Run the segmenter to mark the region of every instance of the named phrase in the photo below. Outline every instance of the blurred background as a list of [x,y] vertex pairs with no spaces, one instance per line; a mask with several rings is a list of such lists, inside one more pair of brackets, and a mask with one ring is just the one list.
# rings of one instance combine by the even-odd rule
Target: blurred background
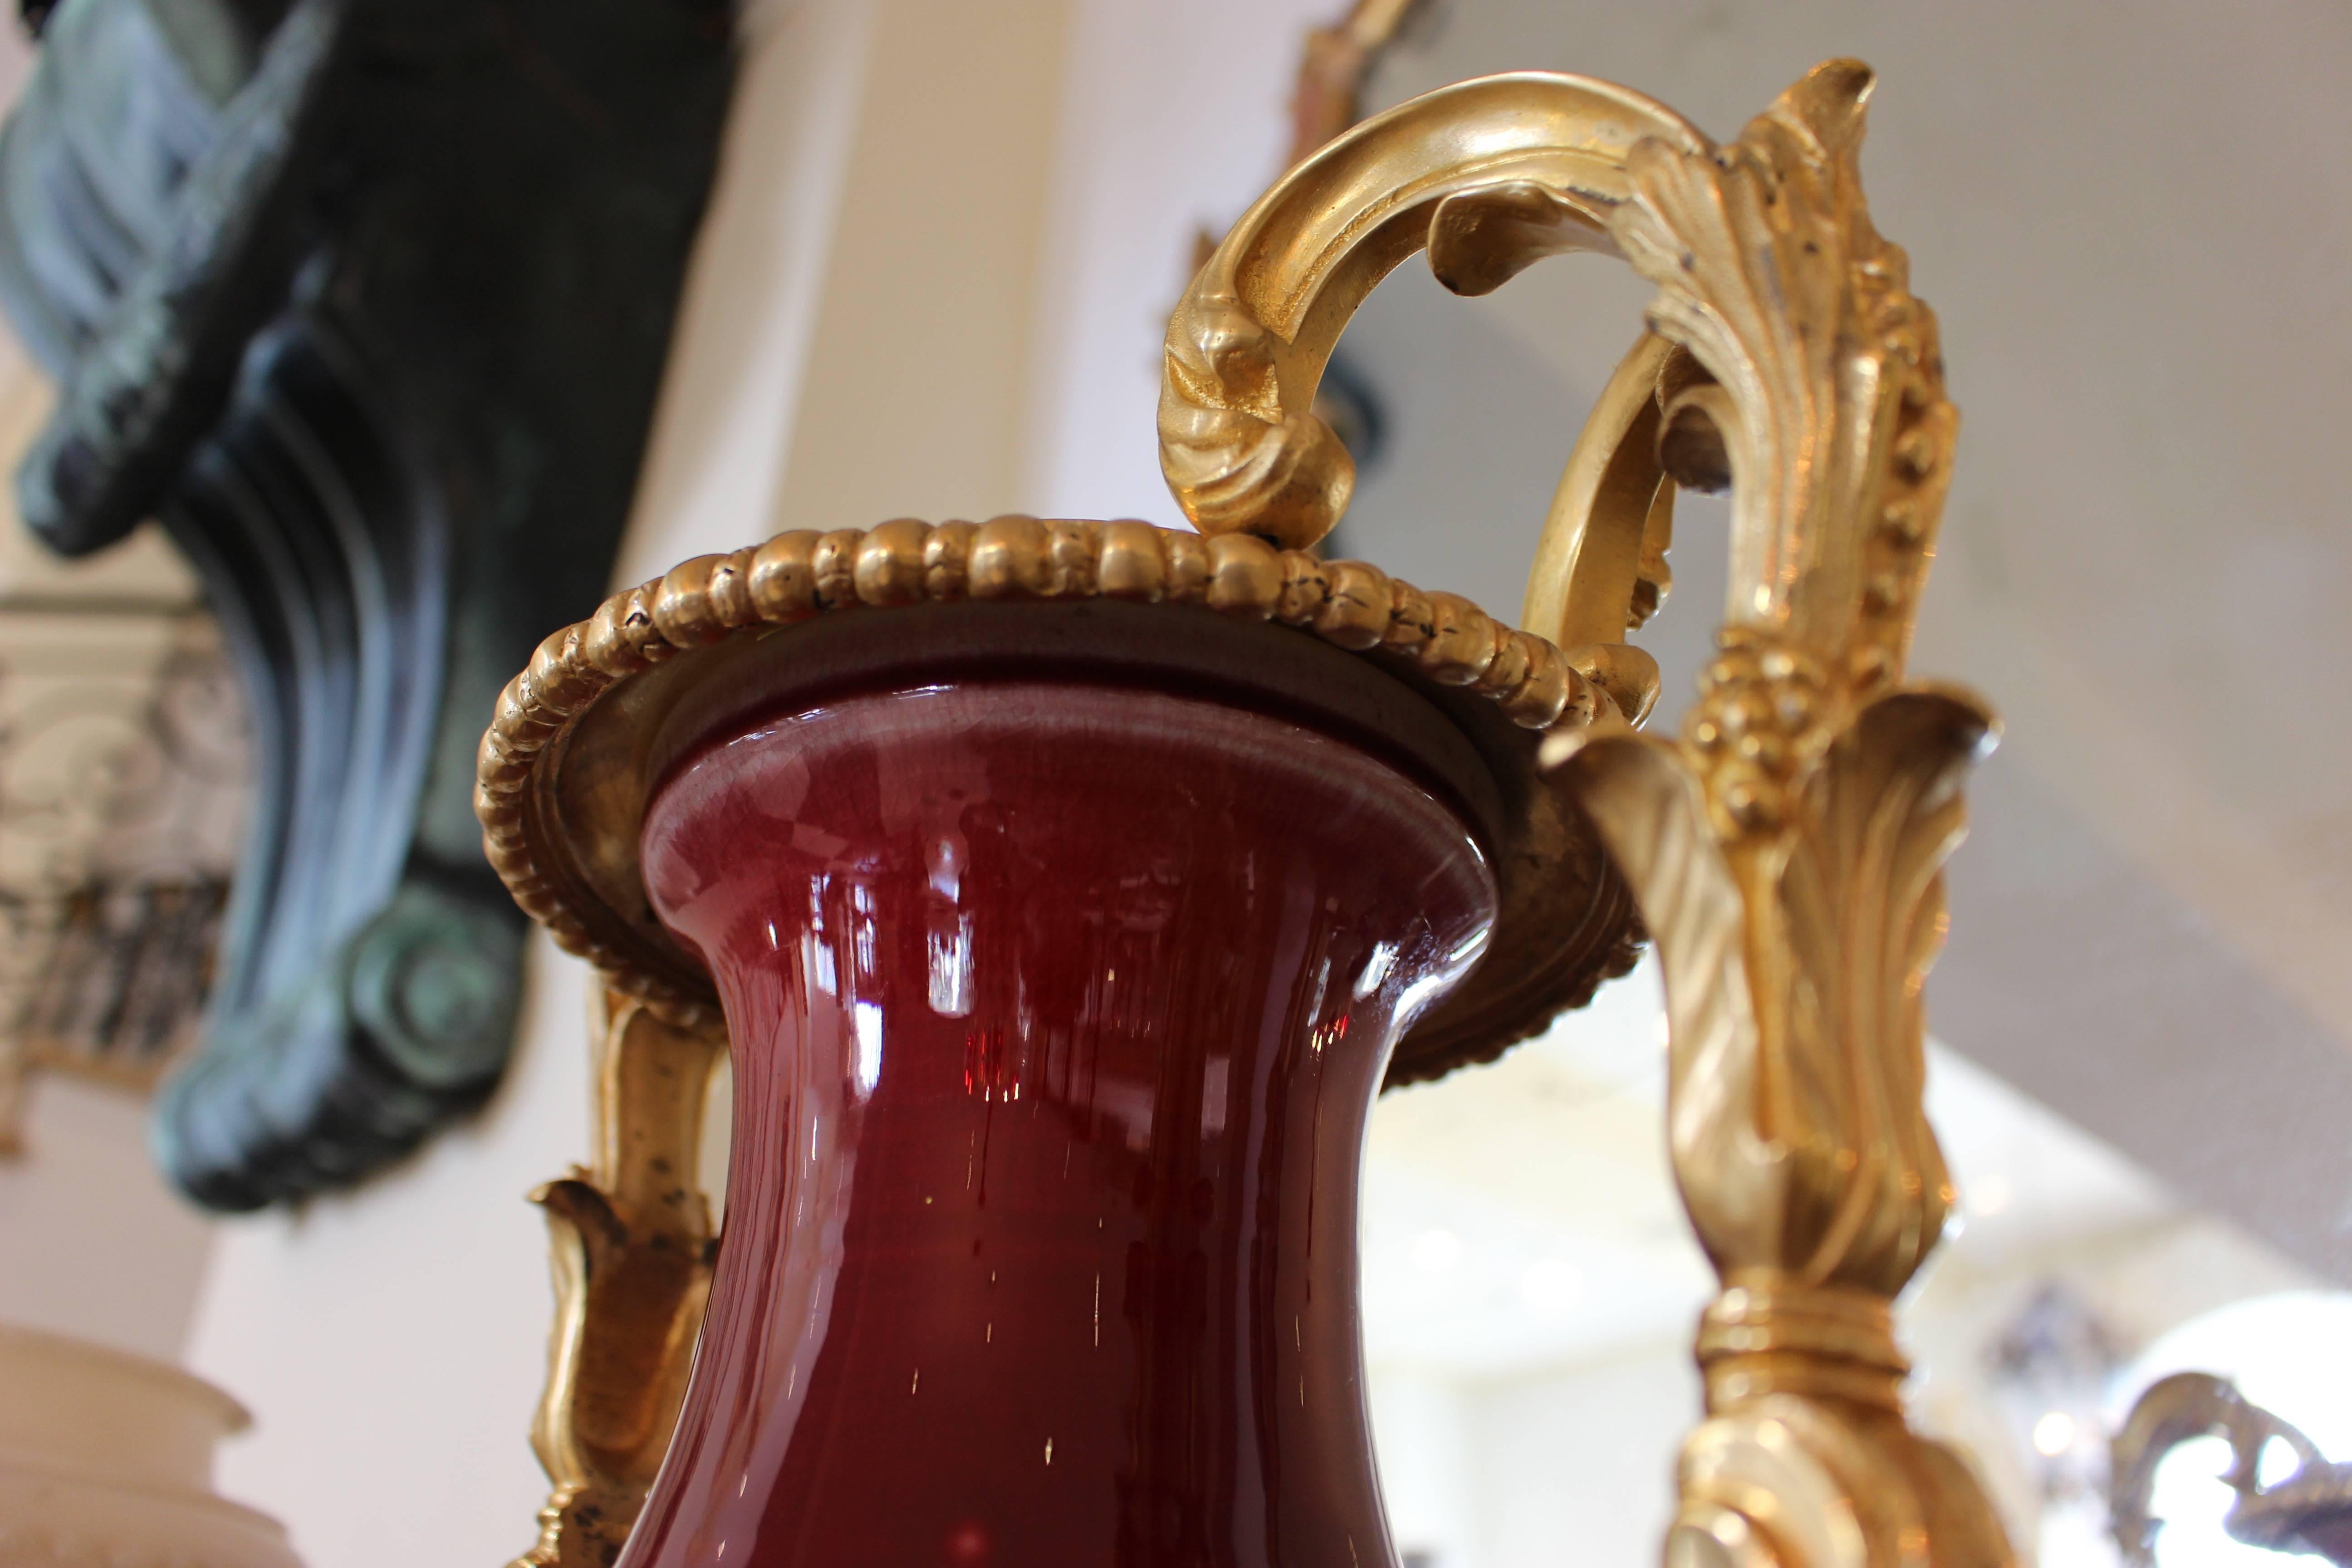
[[[434,343],[425,373],[379,368],[440,295],[369,296],[433,208],[366,222],[383,159],[349,147],[415,129],[328,71],[362,105],[266,310],[139,292],[190,226],[182,184],[230,158],[259,114],[249,89],[276,83],[285,125],[313,135],[283,7],[227,58],[173,32],[167,0],[62,0],[37,43],[0,44],[0,278],[23,346],[0,344],[0,433],[37,515],[0,520],[0,1320],[180,1363],[232,1392],[256,1416],[222,1454],[220,1489],[283,1520],[313,1568],[498,1559],[526,1541],[545,1484],[523,1438],[544,1370],[549,1291],[540,1215],[521,1194],[586,1152],[588,972],[533,932],[519,961],[457,973],[432,944],[473,941],[470,869],[418,871],[438,853],[430,702],[411,753],[410,837],[365,904],[315,924],[333,1001],[246,973],[245,1014],[226,1005],[257,836],[310,796],[269,784],[297,734],[193,480],[151,480],[109,546],[65,563],[53,545],[96,515],[58,466],[58,431],[116,430],[90,411],[122,300],[244,332],[170,470],[198,472],[294,339],[387,386],[383,451],[448,450],[382,534],[459,563],[422,630],[467,767],[490,692],[544,631],[688,554],[904,515],[1180,518],[1158,476],[1154,412],[1166,313],[1188,279],[1198,234],[1224,228],[1281,168],[1308,28],[1334,22],[1339,0],[752,0],[637,127],[625,104],[591,114],[543,6],[458,62],[511,71],[517,114],[549,102],[545,145],[504,178],[572,170],[588,214],[603,192],[644,261],[600,285],[650,292],[645,310],[545,323],[572,379],[602,375],[612,406],[533,426],[522,393],[469,424],[449,412],[488,384]],[[1962,420],[1959,463],[1912,666],[1982,691],[2008,733],[1970,788],[1972,830],[1951,871],[1951,944],[1930,981],[1930,1110],[1958,1177],[1965,1224],[1906,1302],[1920,1423],[1976,1455],[2020,1545],[2049,1568],[2107,1568],[2105,1435],[2155,1378],[2189,1368],[2231,1376],[2332,1457],[2352,1459],[2352,530],[2334,489],[2352,404],[2352,16],[2336,0],[1436,0],[1412,8],[1360,86],[1367,113],[1448,81],[1509,68],[1564,69],[1623,81],[1725,138],[1823,58],[1854,55],[1880,71],[1864,170],[1876,221],[1937,311]],[[1403,1568],[1524,1568],[1651,1561],[1696,1406],[1688,1339],[1713,1281],[1677,1204],[1662,1132],[1664,1025],[1653,965],[1493,1067],[1387,1096],[1374,1118],[1364,1188],[1371,1405]],[[1336,546],[1515,613],[1558,470],[1646,291],[1624,268],[1572,257],[1479,300],[1448,296],[1416,261],[1373,295],[1349,331],[1348,399],[1363,481]],[[35,132],[24,129],[35,60],[113,12],[204,86],[130,261],[44,271]],[[1664,668],[1668,728],[1707,648],[1723,589],[1723,508],[1687,497],[1671,602],[1641,638]],[[2262,1562],[2221,1533],[2219,1443],[2190,1445],[2164,1466],[2165,1568]],[[445,1023],[382,1022],[353,970],[383,931]],[[525,614],[472,603],[552,551],[589,602]],[[614,453],[586,522],[533,511],[574,448]],[[572,250],[498,252],[517,298],[572,288]],[[146,125],[133,70],[79,89],[89,125]],[[573,36],[624,41],[667,0],[601,0]],[[79,331],[40,342],[28,315],[100,277]],[[153,1086],[174,1062],[210,1063],[212,1099]],[[598,137],[674,160],[597,163]]]

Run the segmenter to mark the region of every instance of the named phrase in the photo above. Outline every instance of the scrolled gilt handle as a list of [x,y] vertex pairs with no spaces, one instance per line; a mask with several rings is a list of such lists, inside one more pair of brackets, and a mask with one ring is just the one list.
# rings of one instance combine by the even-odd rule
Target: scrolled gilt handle
[[1254,532],[1285,547],[1303,548],[1324,537],[1345,510],[1353,489],[1354,465],[1336,435],[1309,410],[1328,357],[1346,321],[1383,275],[1425,247],[1437,277],[1458,294],[1485,294],[1541,257],[1580,249],[1616,253],[1608,217],[1631,196],[1628,163],[1644,141],[1698,155],[1709,147],[1701,132],[1661,103],[1612,84],[1565,75],[1525,73],[1483,79],[1433,92],[1366,121],[1297,167],[1242,217],[1190,287],[1170,322],[1160,421],[1163,470],[1181,507],[1203,533]]
[[1671,1024],[1669,1142],[1685,1205],[1724,1285],[1698,1333],[1709,1417],[1685,1445],[1668,1568],[2004,1568],[2012,1560],[1997,1516],[1959,1458],[1906,1426],[1892,1301],[1937,1240],[1953,1194],[1924,1110],[1922,983],[1944,926],[1940,868],[1962,832],[1962,780],[1996,730],[1991,711],[1960,689],[1905,683],[1903,673],[1957,436],[1933,312],[1909,291],[1907,258],[1871,225],[1857,158],[1873,78],[1858,61],[1827,61],[1720,147],[1648,99],[1575,78],[1520,75],[1461,84],[1367,122],[1298,168],[1246,215],[1196,280],[1171,325],[1160,416],[1163,469],[1201,530],[1311,544],[1346,508],[1353,468],[1308,405],[1340,327],[1382,274],[1422,246],[1449,288],[1484,293],[1541,256],[1579,248],[1616,253],[1656,288],[1641,338],[1602,393],[1571,458],[1537,552],[1524,621],[1633,719],[1655,688],[1655,667],[1622,637],[1655,605],[1675,485],[1732,490],[1726,620],[1678,741],[1595,721],[1545,741],[1635,896],[1662,957]]

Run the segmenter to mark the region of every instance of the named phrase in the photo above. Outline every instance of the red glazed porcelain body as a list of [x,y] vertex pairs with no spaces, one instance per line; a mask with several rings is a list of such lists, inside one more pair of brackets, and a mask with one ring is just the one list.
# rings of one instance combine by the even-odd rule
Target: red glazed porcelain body
[[1391,1560],[1369,1449],[1357,1309],[1356,1191],[1364,1119],[1396,1033],[1475,959],[1495,914],[1492,878],[1453,809],[1354,745],[1244,709],[1150,690],[1001,680],[855,697],[716,737],[656,797],[642,844],[646,882],[666,924],[702,952],[720,986],[734,1047],[736,1116],[726,1236],[679,1435],[622,1562],[637,1568],[1385,1568]]

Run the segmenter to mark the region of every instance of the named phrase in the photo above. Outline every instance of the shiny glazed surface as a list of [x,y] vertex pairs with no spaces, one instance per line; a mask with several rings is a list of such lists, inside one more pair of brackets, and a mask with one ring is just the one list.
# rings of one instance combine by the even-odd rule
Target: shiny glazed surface
[[733,1034],[736,1118],[725,1239],[679,1434],[623,1561],[630,1568],[1385,1568],[1391,1558],[1372,1472],[1357,1314],[1356,1194],[1363,1125],[1386,1054],[1403,1024],[1473,961],[1494,917],[1493,880],[1454,813],[1399,773],[1347,743],[1234,707],[1147,691],[1002,681],[858,697],[751,728],[706,751],[664,788],[646,821],[643,865],[657,910],[711,962]]

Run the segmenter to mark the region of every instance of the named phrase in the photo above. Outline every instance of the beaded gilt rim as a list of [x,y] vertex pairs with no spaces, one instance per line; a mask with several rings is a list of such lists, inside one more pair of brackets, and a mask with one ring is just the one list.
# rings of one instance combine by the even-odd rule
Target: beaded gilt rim
[[[647,584],[613,595],[588,619],[551,634],[502,692],[479,750],[476,805],[488,859],[522,909],[549,930],[561,948],[593,963],[617,990],[642,997],[682,1024],[710,1020],[710,1004],[639,969],[628,953],[601,940],[568,901],[566,885],[541,864],[531,838],[529,803],[535,771],[570,725],[615,684],[688,650],[827,614],[929,602],[1106,599],[1196,605],[1234,618],[1293,626],[1342,649],[1398,655],[1428,681],[1486,696],[1517,726],[1533,732],[1592,720],[1596,687],[1549,641],[1496,620],[1462,595],[1421,590],[1365,563],[1325,561],[1241,533],[1207,537],[1137,521],[1092,522],[1003,516],[983,523],[894,521],[870,530],[792,531],[728,554],[693,557]],[[1482,1055],[1497,1051],[1543,1021],[1529,1021]],[[1623,958],[1612,954],[1593,975],[1622,971]]]

